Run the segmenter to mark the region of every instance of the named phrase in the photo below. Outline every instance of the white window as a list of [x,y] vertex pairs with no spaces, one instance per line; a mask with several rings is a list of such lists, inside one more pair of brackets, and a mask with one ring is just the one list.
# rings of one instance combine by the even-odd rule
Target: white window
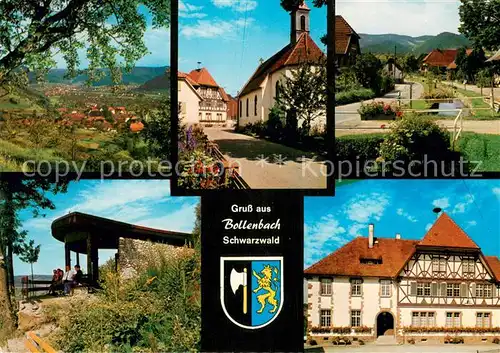
[[462,273],[465,274],[474,274],[475,270],[475,261],[470,259],[466,259],[462,260]]
[[476,315],[476,327],[485,328],[490,328],[491,326],[491,314],[489,313],[477,312]]
[[331,325],[331,310],[326,310],[322,309],[320,313],[321,321],[321,326],[324,327],[330,327]]
[[431,294],[431,283],[417,283],[417,296],[430,296]]
[[380,284],[381,288],[381,296],[384,297],[390,297],[391,295],[392,280],[381,280]]
[[413,312],[412,315],[412,326],[415,327],[435,327],[435,313],[433,312]]
[[447,312],[446,315],[446,327],[461,327],[460,312]]
[[492,286],[489,284],[477,284],[476,287],[476,297],[485,298],[493,297],[492,296]]
[[460,297],[460,284],[455,283],[453,284],[448,283],[447,286],[447,296],[450,297]]
[[432,263],[432,268],[434,273],[442,272],[446,272],[446,259],[444,258],[439,258],[435,257],[437,258],[433,258]]
[[321,279],[321,295],[331,295],[332,293],[332,280],[330,279]]
[[361,296],[362,290],[362,280],[360,279],[352,279],[351,282],[351,295],[354,296]]
[[352,310],[351,313],[351,327],[357,327],[361,326],[361,311],[359,310]]

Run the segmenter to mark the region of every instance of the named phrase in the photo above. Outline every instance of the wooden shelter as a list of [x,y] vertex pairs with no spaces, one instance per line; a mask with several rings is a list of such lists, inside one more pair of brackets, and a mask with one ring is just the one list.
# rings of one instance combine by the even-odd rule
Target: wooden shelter
[[126,223],[78,212],[73,212],[55,220],[52,224],[51,228],[53,237],[65,244],[65,266],[71,266],[71,251],[76,252],[76,264],[80,266],[79,259],[79,254],[87,254],[87,272],[90,284],[96,284],[99,278],[98,261],[98,249],[119,249],[119,238],[142,240],[167,244],[175,246],[181,246],[190,245],[191,234],[150,228]]

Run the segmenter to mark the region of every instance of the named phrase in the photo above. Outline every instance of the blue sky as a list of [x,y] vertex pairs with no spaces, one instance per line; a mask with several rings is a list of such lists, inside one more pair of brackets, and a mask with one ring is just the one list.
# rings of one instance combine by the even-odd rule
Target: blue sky
[[[166,180],[83,180],[69,183],[67,194],[47,195],[54,202],[56,209],[52,211],[45,211],[46,217],[33,218],[29,209],[22,211],[21,216],[23,229],[28,230],[28,237],[35,240],[36,244],[41,244],[40,260],[34,266],[34,274],[52,274],[52,270],[57,267],[64,268],[64,245],[51,236],[51,224],[53,220],[74,211],[82,212],[134,224],[160,229],[176,231],[191,232],[193,228],[195,219],[194,208],[199,201],[199,197],[170,197],[170,182]],[[22,262],[16,257],[14,263],[15,275],[24,275],[30,273],[30,265]],[[114,256],[115,250],[103,250],[99,252],[99,264],[104,263],[107,259]],[[86,256],[81,254],[80,259],[81,263],[86,263]],[[73,253],[72,264],[76,261]]]
[[[206,67],[220,86],[224,87],[227,92],[233,95],[240,90],[259,65],[259,58],[266,60],[287,45],[290,40],[290,15],[280,7],[280,0],[182,0],[179,5],[179,71],[188,72],[198,67],[197,61],[202,61],[201,66]],[[326,48],[320,41],[321,37],[326,34],[326,7],[315,8],[310,0],[306,2],[311,9],[311,35],[318,45],[326,52]]]
[[[139,60],[136,64],[136,66],[146,66],[151,67],[170,66],[170,28],[160,28],[152,29],[152,16],[148,9],[142,5],[139,8],[139,12],[145,16],[147,23],[147,28],[144,35],[144,42],[149,51],[149,53]],[[88,61],[86,57],[86,49],[79,50],[80,68],[84,68],[88,67]],[[53,57],[56,62],[56,68],[66,68],[67,66],[61,54],[55,54]]]
[[443,32],[447,32],[458,33],[459,21],[459,14],[458,10],[460,2],[459,0],[336,0],[336,14],[343,16],[348,22],[358,33],[379,34],[384,34],[391,33],[414,36],[429,35],[436,35]]
[[434,207],[441,207],[478,245],[485,255],[500,255],[500,180],[364,180],[342,186],[338,184],[335,197],[305,197],[305,241],[304,266],[308,267],[348,242],[358,236],[368,236],[368,224],[374,223],[375,236],[394,238],[396,233],[400,233],[403,239],[421,240],[436,219],[436,215],[432,211]]

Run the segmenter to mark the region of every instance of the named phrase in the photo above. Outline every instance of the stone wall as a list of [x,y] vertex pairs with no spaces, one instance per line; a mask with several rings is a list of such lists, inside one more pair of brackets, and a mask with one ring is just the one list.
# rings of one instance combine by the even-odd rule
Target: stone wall
[[172,259],[191,255],[194,250],[186,247],[179,247],[166,244],[156,243],[148,241],[120,238],[118,251],[119,255],[118,260],[118,269],[123,278],[129,278],[134,276],[134,275],[152,265],[158,265],[166,259]]

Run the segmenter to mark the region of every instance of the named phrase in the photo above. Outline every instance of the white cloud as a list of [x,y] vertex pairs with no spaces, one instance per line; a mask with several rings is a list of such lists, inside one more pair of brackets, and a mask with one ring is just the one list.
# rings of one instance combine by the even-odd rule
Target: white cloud
[[403,210],[405,209],[400,208],[398,209],[397,209],[396,213],[401,216],[406,218],[408,220],[413,223],[417,222],[417,219],[413,216],[412,216],[407,212]]
[[362,195],[352,199],[349,202],[347,208],[345,212],[350,220],[360,223],[366,223],[373,219],[379,221],[385,210],[385,209],[389,203],[389,199],[387,195],[378,193],[372,193],[369,195]]
[[471,222],[470,220],[467,224],[470,226],[476,226],[477,225],[477,221],[473,220]]
[[446,31],[449,32],[458,33],[459,19],[458,6],[459,8],[459,0],[426,0],[428,1],[416,0],[336,0],[336,14],[344,17],[357,33],[381,34],[392,33],[414,36],[427,35],[435,35]]
[[305,241],[306,246],[305,249],[305,253],[306,265],[309,265],[323,257],[329,252],[325,247],[325,243],[330,242],[334,242],[342,245],[348,241],[347,237],[345,235],[346,229],[340,225],[339,221],[335,219],[333,215],[329,214],[320,218],[320,221],[311,225],[307,225],[304,227]]
[[360,230],[367,228],[367,225],[365,224],[353,224],[349,229],[349,235],[351,235],[353,237],[359,237],[364,235],[360,233]]
[[496,187],[492,189],[493,193],[498,197],[500,197],[500,187]]
[[465,196],[465,200],[464,202],[460,202],[456,204],[452,212],[453,214],[460,213],[464,213],[468,206],[472,204],[474,201],[474,196],[470,194]]
[[183,204],[175,211],[166,215],[158,217],[138,220],[135,224],[139,225],[159,229],[165,229],[173,231],[187,232],[191,232],[193,230],[195,217],[195,209],[196,205],[190,202]]
[[426,231],[430,231],[429,230],[432,226],[433,224],[432,223],[428,223],[425,228]]
[[254,21],[254,18],[231,20],[229,21],[216,19],[214,20],[198,20],[195,24],[181,25],[180,28],[180,34],[188,38],[213,38],[236,39],[236,33],[238,33],[239,28],[251,26]]
[[207,16],[207,14],[198,11],[203,10],[203,6],[199,6],[193,5],[183,1],[179,1],[179,17],[184,18],[203,18]]
[[230,8],[235,11],[240,12],[252,11],[253,10],[257,7],[257,1],[253,0],[212,0],[213,5],[219,8]]
[[437,199],[432,202],[434,203],[432,203],[434,207],[438,207],[444,209],[448,208],[450,206],[449,199],[450,198],[445,197],[443,198]]

